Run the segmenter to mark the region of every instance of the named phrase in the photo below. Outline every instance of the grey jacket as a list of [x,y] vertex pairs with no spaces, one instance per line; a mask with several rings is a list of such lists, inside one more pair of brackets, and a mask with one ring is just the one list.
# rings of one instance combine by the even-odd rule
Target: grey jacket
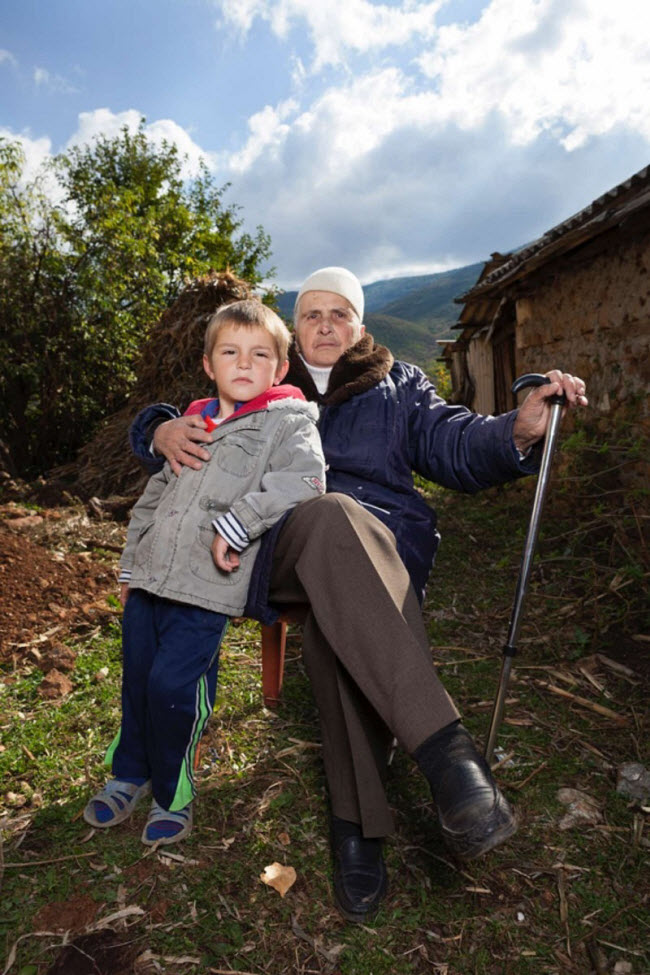
[[[213,457],[197,471],[185,467],[177,478],[167,463],[149,482],[133,510],[121,563],[122,578],[130,576],[130,588],[139,588],[167,599],[198,606],[231,616],[243,613],[261,535],[295,504],[324,492],[325,463],[317,427],[318,413],[316,405],[290,396],[267,403],[258,410],[229,418],[213,431],[213,443],[206,446]],[[250,543],[241,551],[239,569],[228,574],[216,568],[210,549],[215,536],[214,520],[231,513],[247,533]]]

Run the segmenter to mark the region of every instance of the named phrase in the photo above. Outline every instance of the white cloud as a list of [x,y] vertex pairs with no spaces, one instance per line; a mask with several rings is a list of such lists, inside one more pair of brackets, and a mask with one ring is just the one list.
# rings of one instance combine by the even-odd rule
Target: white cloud
[[424,74],[435,84],[447,118],[470,130],[496,111],[507,121],[514,144],[529,144],[545,130],[551,131],[569,151],[585,143],[590,136],[602,134],[622,123],[650,139],[650,114],[647,97],[650,86],[650,7],[642,0],[571,0],[492,0],[479,21],[466,28],[453,25],[441,29],[434,49],[422,54],[418,62]]
[[53,93],[68,94],[74,94],[79,93],[79,89],[74,86],[61,75],[50,73],[47,69],[37,66],[34,70],[33,79],[37,88],[41,88]]
[[221,155],[221,164],[236,173],[245,171],[263,154],[267,156],[275,151],[276,147],[281,146],[290,130],[289,126],[283,121],[297,109],[298,104],[295,100],[290,99],[273,108],[267,105],[260,111],[251,116],[248,121],[249,136],[242,149],[234,153]]
[[[138,129],[142,115],[137,110],[132,109],[117,113],[104,108],[78,114],[78,128],[66,143],[65,149],[90,144],[97,136],[114,137],[119,135],[124,127],[133,133]],[[164,142],[175,144],[182,155],[187,157],[183,170],[184,177],[190,178],[198,172],[200,161],[204,161],[209,168],[214,169],[214,157],[200,148],[184,129],[172,120],[164,119],[145,124],[145,134],[154,145],[159,146]],[[49,137],[33,138],[27,133],[16,133],[5,127],[0,129],[0,137],[19,143],[25,156],[24,181],[31,181],[39,172],[43,164],[51,160],[53,156],[52,142]]]
[[17,61],[13,54],[9,51],[5,49],[0,49],[0,64],[6,63],[12,66],[17,66]]
[[[233,194],[253,223],[261,222],[271,235],[281,281],[294,283],[313,266],[347,261],[366,279],[410,267],[450,265],[476,260],[498,247],[509,248],[533,238],[648,162],[650,146],[650,7],[645,0],[492,0],[472,24],[451,23],[434,30],[434,4],[403,4],[390,8],[357,0],[344,7],[308,5],[306,0],[222,0],[223,16],[245,33],[258,16],[279,36],[286,36],[290,26],[302,20],[313,43],[313,67],[336,64],[346,54],[385,47],[381,63],[370,70],[359,55],[355,73],[329,70],[330,85],[319,91],[293,53],[295,97],[255,113],[241,149],[219,157],[220,169],[233,181]],[[425,28],[418,36],[411,29],[416,17],[424,18]],[[408,43],[409,59],[400,58],[399,45]],[[382,29],[391,17],[392,31]]]
[[344,64],[347,52],[365,53],[402,45],[416,38],[421,40],[432,37],[435,31],[435,17],[445,0],[418,3],[414,0],[407,0],[398,6],[373,3],[368,0],[321,0],[317,3],[310,0],[215,0],[225,24],[234,27],[242,36],[250,30],[256,17],[267,21],[276,36],[286,39],[292,27],[305,22],[314,48],[313,70],[317,71],[328,65]]
[[24,177],[25,181],[31,181],[36,175],[42,164],[51,158],[52,143],[50,139],[46,137],[35,139],[26,134],[13,132],[3,126],[0,130],[0,138],[19,144],[25,157]]
[[[490,0],[478,20],[470,25],[454,23],[437,28],[435,21],[444,0],[418,3],[413,0],[390,6],[362,0],[321,0],[215,0],[226,23],[246,35],[257,18],[267,22],[276,36],[287,40],[291,27],[305,26],[313,49],[312,71],[344,65],[348,56],[384,51],[396,59],[407,44],[418,49],[413,66],[403,60],[391,62],[421,85],[424,78],[432,120],[453,121],[466,130],[481,125],[492,111],[501,114],[509,125],[514,143],[527,144],[543,131],[551,130],[569,150],[583,144],[592,134],[602,134],[623,121],[650,138],[650,112],[646,95],[650,87],[650,6],[646,0],[514,0]],[[304,64],[294,53],[294,83],[298,86],[305,76]],[[416,64],[422,74],[412,73]]]
[[266,168],[274,161],[286,164],[295,177],[298,165],[309,171],[311,183],[316,187],[342,182],[353,167],[375,150],[395,131],[413,126],[428,127],[438,114],[436,95],[418,92],[412,80],[397,68],[392,67],[361,76],[341,86],[328,88],[305,111],[299,111],[299,102],[293,98],[284,102],[276,109],[268,105],[249,119],[249,136],[242,149],[229,155],[221,155],[221,165],[235,173],[241,173],[258,162]]
[[[257,33],[244,55],[253,57],[261,51],[260,25],[286,41],[286,89],[274,104],[257,103],[237,147],[206,153],[189,132],[169,118],[147,123],[146,132],[154,142],[171,141],[189,157],[186,173],[192,175],[201,159],[231,184],[250,230],[260,222],[270,234],[280,282],[291,286],[317,265],[348,263],[365,281],[392,274],[418,272],[467,263],[532,239],[650,161],[650,5],[644,0],[478,0],[473,23],[450,23],[455,4],[445,2],[445,25],[435,26],[444,0],[391,2],[311,0],[215,0],[224,24],[246,36],[254,25]],[[69,145],[87,143],[96,135],[116,136],[125,124],[133,132],[140,123],[140,112],[99,109],[81,114]]]
[[59,202],[61,194],[57,182],[46,169],[45,164],[52,159],[52,144],[48,136],[34,139],[27,133],[16,133],[5,127],[0,127],[0,138],[19,144],[24,156],[24,164],[20,184],[24,186],[39,178],[41,190],[53,201]]
[[[116,113],[107,108],[100,108],[90,112],[79,113],[77,130],[68,141],[66,148],[89,143],[98,136],[111,138],[119,135],[124,127],[131,132],[135,132],[139,126],[142,116],[135,108]],[[164,142],[176,145],[181,155],[188,157],[183,168],[184,175],[188,178],[195,176],[202,160],[211,169],[214,164],[212,156],[204,151],[191,137],[188,132],[171,119],[162,119],[145,124],[145,133],[153,144],[159,146]]]

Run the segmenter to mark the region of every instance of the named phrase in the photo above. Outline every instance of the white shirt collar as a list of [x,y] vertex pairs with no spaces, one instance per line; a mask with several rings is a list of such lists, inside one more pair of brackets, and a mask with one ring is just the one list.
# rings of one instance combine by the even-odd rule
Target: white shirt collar
[[326,392],[332,367],[320,367],[309,364],[300,353],[300,357],[312,378],[319,394],[324,395]]

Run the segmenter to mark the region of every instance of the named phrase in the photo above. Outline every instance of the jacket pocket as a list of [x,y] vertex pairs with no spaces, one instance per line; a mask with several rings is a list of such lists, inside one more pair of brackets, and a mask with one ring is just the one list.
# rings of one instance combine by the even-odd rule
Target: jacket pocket
[[229,474],[240,477],[248,476],[257,466],[264,447],[265,441],[240,433],[229,435],[220,443],[215,454],[215,459],[220,468]]
[[190,549],[189,556],[189,567],[193,575],[204,581],[221,585],[234,586],[241,583],[243,574],[245,574],[249,559],[255,547],[248,546],[243,552],[239,553],[240,565],[239,569],[230,573],[221,571],[213,561],[211,549],[216,533],[212,526],[204,526],[198,528],[198,534]]

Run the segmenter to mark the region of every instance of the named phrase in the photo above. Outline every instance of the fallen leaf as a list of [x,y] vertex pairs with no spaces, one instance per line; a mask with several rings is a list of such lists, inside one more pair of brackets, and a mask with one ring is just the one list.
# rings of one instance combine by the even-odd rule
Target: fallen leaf
[[108,927],[118,920],[121,920],[127,917],[140,916],[144,916],[145,912],[142,908],[136,905],[132,905],[111,914],[106,917],[99,920],[94,926],[94,930],[99,930]]
[[559,823],[559,828],[563,830],[568,829],[574,826],[595,825],[603,822],[604,817],[596,799],[586,793],[570,788],[561,788],[557,794],[558,801],[567,806],[569,810]]
[[164,863],[166,859],[168,860],[192,866],[193,865],[199,865],[199,861],[194,859],[187,858],[182,855],[164,849],[160,849],[157,851],[159,859]]
[[278,891],[283,898],[287,892],[295,882],[297,877],[295,869],[290,866],[285,866],[275,861],[274,863],[265,867],[264,871],[260,876],[260,880],[264,883]]
[[278,835],[278,839],[280,843],[284,846],[289,846],[291,841],[289,836],[287,832],[283,832]]

